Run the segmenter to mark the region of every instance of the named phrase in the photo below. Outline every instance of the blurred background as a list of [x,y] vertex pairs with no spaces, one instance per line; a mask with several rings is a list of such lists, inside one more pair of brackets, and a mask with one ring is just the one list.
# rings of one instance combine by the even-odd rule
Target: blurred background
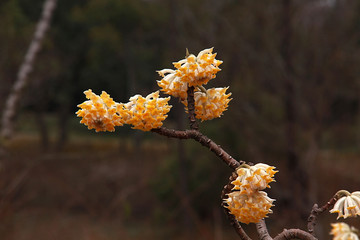
[[[200,130],[220,145],[236,159],[256,163],[261,162],[276,166],[279,171],[267,194],[277,200],[267,221],[270,233],[273,237],[284,228],[304,228],[313,203],[325,204],[339,189],[360,190],[360,0],[197,0],[59,0],[39,53],[36,58],[26,86],[22,92],[14,120],[15,130],[9,138],[0,140],[0,238],[4,240],[47,239],[87,239],[91,240],[134,239],[238,239],[221,208],[220,194],[232,171],[207,149],[192,140],[184,141],[162,137],[150,132],[143,133],[125,126],[119,128],[113,133],[96,133],[87,129],[75,115],[78,105],[86,99],[82,92],[90,88],[98,94],[105,90],[118,102],[127,102],[130,97],[136,94],[146,95],[158,89],[156,81],[161,79],[155,71],[173,67],[171,63],[184,58],[186,49],[195,54],[206,48],[213,47],[218,59],[223,60],[222,69],[207,87],[229,87],[233,100],[222,118],[201,123]],[[44,0],[1,0],[0,8],[0,107],[3,111],[41,15]],[[176,99],[171,99],[173,107],[164,125],[169,128],[187,129],[187,119],[183,107]],[[330,223],[336,222],[336,216],[325,213],[319,217],[317,228],[319,239],[329,239]],[[256,237],[254,225],[244,226],[249,235]],[[360,228],[358,221],[346,220],[354,226]]]

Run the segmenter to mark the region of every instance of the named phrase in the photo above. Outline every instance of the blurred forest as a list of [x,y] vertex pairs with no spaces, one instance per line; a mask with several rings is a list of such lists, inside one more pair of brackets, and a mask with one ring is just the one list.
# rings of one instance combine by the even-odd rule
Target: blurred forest
[[[0,146],[0,238],[5,240],[46,239],[190,239],[237,239],[221,208],[220,193],[232,171],[215,156],[196,142],[164,138],[153,133],[145,133],[125,127],[118,128],[115,133],[96,133],[87,129],[74,114],[78,104],[86,100],[82,92],[90,88],[98,94],[106,90],[117,102],[125,102],[135,94],[145,95],[158,89],[156,81],[161,79],[155,71],[172,67],[171,63],[184,58],[186,49],[195,54],[206,48],[213,47],[218,59],[223,60],[222,70],[208,85],[212,87],[228,86],[233,98],[228,109],[221,118],[201,123],[199,129],[239,160],[267,163],[277,167],[276,181],[268,191],[270,197],[276,199],[274,212],[267,221],[270,233],[275,236],[282,228],[305,227],[307,217],[314,203],[325,204],[338,189],[360,190],[360,0],[197,0],[63,0],[58,2],[41,50],[36,59],[15,118],[16,130],[10,139],[1,139]],[[44,0],[1,0],[0,8],[0,110],[4,107],[40,17]],[[181,130],[187,127],[186,115],[177,99],[171,99],[173,107],[164,126]],[[331,222],[336,221],[336,216],[326,214],[321,217],[317,230],[320,239],[327,239]],[[252,232],[255,226],[249,225],[244,228]],[[351,222],[359,228],[358,222]]]

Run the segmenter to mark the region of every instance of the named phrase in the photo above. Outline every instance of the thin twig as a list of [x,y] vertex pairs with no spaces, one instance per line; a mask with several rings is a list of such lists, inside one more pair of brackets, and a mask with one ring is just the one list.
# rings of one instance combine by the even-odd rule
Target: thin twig
[[260,220],[260,222],[256,223],[256,226],[257,230],[260,240],[272,240],[272,237],[269,235],[267,227],[264,219]]
[[187,95],[187,104],[189,119],[190,125],[190,129],[198,130],[199,128],[199,126],[196,120],[195,113],[195,108],[194,91],[194,87],[192,86],[188,86]]
[[288,229],[290,230],[284,229],[284,231],[282,232],[273,239],[274,240],[289,240],[293,239],[310,240],[316,240],[318,239],[309,233],[300,229]]
[[243,229],[240,224],[235,218],[226,208],[225,211],[225,212],[231,224],[235,230],[238,235],[239,235],[241,240],[252,240],[246,233]]
[[239,235],[242,240],[251,240],[251,239],[246,233],[243,229],[240,224],[236,219],[234,215],[232,215],[229,211],[224,205],[224,199],[226,199],[228,194],[231,192],[234,186],[231,182],[233,182],[237,177],[237,176],[236,172],[233,172],[231,176],[229,178],[228,184],[225,185],[222,191],[221,195],[222,205],[226,214],[228,219],[238,235]]
[[314,231],[318,215],[329,209],[335,204],[338,199],[338,194],[335,194],[326,204],[319,208],[317,204],[313,204],[315,205],[313,206],[310,214],[307,221],[308,221],[307,228],[308,228],[308,232],[314,236],[315,236],[315,231]]
[[220,146],[197,130],[182,130],[184,131],[178,130],[169,129],[162,127],[161,128],[153,129],[151,131],[159,134],[165,136],[174,138],[185,139],[193,139],[201,144],[206,147],[214,153],[226,163],[230,168],[235,169],[241,165],[244,161],[239,162],[236,160],[231,156]]

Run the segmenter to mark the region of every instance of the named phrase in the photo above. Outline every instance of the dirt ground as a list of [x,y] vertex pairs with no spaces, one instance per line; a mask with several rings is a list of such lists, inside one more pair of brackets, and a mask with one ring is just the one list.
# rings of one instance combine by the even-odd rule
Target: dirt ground
[[[133,143],[127,139],[105,138],[73,138],[62,152],[48,151],[44,152],[39,145],[39,138],[29,135],[20,135],[6,144],[1,154],[0,173],[0,235],[2,240],[35,240],[50,239],[57,240],[88,239],[92,240],[133,239],[212,239],[217,240],[238,238],[228,223],[220,207],[218,198],[208,200],[210,207],[203,207],[203,210],[193,209],[194,214],[191,226],[184,225],[180,218],[182,207],[171,198],[167,199],[159,196],[161,191],[155,188],[156,183],[159,179],[159,168],[164,166],[171,153],[174,142],[163,140],[145,140],[135,148]],[[314,194],[319,203],[325,203],[338,189],[360,190],[360,179],[359,175],[360,163],[358,155],[349,153],[345,156],[328,151],[322,151],[313,167],[318,173],[313,181]],[[319,218],[318,230],[324,239],[329,239],[328,232],[330,228],[328,223],[337,220],[335,215],[325,214]],[[267,222],[278,222],[269,226],[270,233],[275,234],[285,227],[289,228],[286,218],[274,213]],[[218,181],[215,176],[197,195],[201,197],[211,186],[213,181]],[[254,235],[254,226],[244,226]],[[201,211],[211,211],[205,217],[201,216]],[[359,227],[358,222],[351,220],[347,222]],[[280,191],[274,187],[273,192]],[[163,180],[171,182],[171,178]],[[173,193],[176,197],[176,188]]]

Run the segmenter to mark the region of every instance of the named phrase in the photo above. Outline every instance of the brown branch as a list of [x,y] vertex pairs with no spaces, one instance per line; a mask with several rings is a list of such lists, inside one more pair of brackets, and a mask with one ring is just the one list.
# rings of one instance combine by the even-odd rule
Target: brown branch
[[1,135],[4,137],[11,137],[13,130],[13,121],[16,114],[18,104],[22,93],[25,87],[28,82],[28,76],[32,70],[35,60],[37,54],[41,48],[43,39],[48,28],[50,24],[51,17],[56,6],[57,0],[46,0],[43,5],[43,9],[41,18],[38,23],[33,37],[22,64],[20,67],[15,83],[7,100],[5,106],[3,113]]
[[202,145],[206,147],[220,158],[224,161],[223,162],[227,164],[230,168],[235,169],[241,165],[244,161],[239,162],[236,160],[231,156],[220,146],[197,130],[182,130],[184,131],[178,130],[169,129],[162,127],[161,128],[153,129],[151,131],[159,134],[165,136],[174,138],[185,139],[193,139],[198,142]]
[[251,239],[242,228],[240,224],[236,219],[234,215],[232,215],[229,211],[224,205],[224,199],[228,198],[227,197],[227,194],[231,192],[234,186],[231,182],[235,180],[237,177],[237,176],[236,172],[233,172],[231,176],[229,178],[228,184],[224,186],[224,187],[221,194],[222,206],[224,207],[224,211],[231,224],[235,230],[242,240],[251,240]]
[[195,108],[194,91],[194,87],[192,86],[188,86],[187,95],[187,105],[189,117],[190,127],[190,129],[198,130],[199,128],[199,126],[196,120],[195,113]]
[[313,206],[310,214],[307,221],[308,221],[307,228],[308,228],[308,232],[314,236],[315,236],[315,231],[314,231],[318,215],[331,208],[336,202],[338,198],[338,196],[336,193],[326,204],[319,208],[317,204],[314,204]]
[[184,139],[190,139],[191,137],[189,132],[192,130],[178,130],[170,129],[163,127],[160,128],[156,128],[151,130],[151,131],[161,135],[173,138]]
[[310,240],[317,240],[317,238],[305,231],[298,229],[288,229],[290,230],[285,229],[285,230],[275,237],[274,240],[288,240],[293,239]]
[[267,227],[264,219],[263,219],[258,223],[256,223],[256,226],[257,230],[260,240],[272,240],[272,237],[269,235]]
[[308,226],[308,232],[299,229],[295,229],[285,230],[276,237],[275,236],[274,240],[288,239],[292,239],[295,238],[307,240],[314,240],[316,239],[314,229],[316,224],[317,218],[318,215],[329,209],[335,204],[339,197],[337,192],[326,204],[319,208],[317,204],[314,204],[314,205],[309,216],[307,222],[308,220],[307,228]]
[[225,212],[231,224],[235,230],[238,235],[239,235],[241,240],[252,240],[246,233],[243,229],[240,224],[230,212],[226,209],[225,208]]

